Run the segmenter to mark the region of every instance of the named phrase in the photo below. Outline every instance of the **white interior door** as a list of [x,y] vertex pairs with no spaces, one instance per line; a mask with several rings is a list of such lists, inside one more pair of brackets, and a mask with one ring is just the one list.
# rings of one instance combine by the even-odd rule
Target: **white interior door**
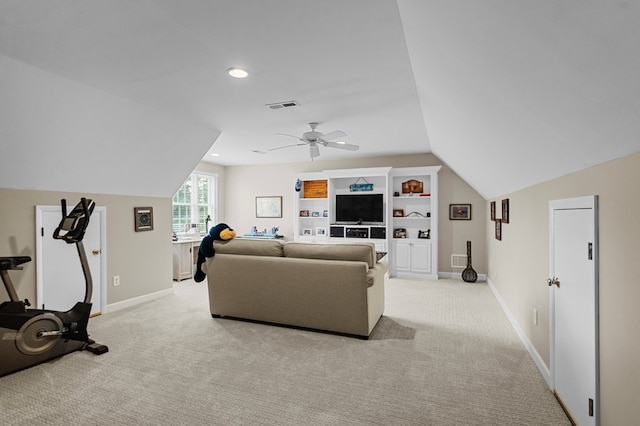
[[582,197],[577,199],[550,201],[550,257],[551,339],[551,372],[554,392],[577,425],[598,425],[598,325],[597,258],[597,197]]
[[[53,234],[61,219],[61,206],[36,206],[36,214],[37,256],[36,260],[37,276],[37,307],[61,311],[65,311],[71,309],[75,303],[83,300],[85,295],[85,281],[77,249],[75,244],[68,244],[61,240],[54,240]],[[90,270],[93,283],[92,300],[92,314],[97,314],[101,312],[104,306],[106,287],[105,239],[106,219],[106,211],[104,207],[95,207],[93,212],[83,240],[86,255]],[[66,207],[70,210],[74,205]]]

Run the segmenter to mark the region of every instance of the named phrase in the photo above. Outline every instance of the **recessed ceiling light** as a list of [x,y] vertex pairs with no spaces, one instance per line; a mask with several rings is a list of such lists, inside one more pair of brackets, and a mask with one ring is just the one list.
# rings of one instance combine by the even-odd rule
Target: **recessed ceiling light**
[[218,153],[211,153],[210,155],[214,157],[217,157],[221,155]]
[[245,78],[248,76],[248,72],[245,70],[241,68],[237,67],[231,67],[226,70],[229,76],[240,79]]

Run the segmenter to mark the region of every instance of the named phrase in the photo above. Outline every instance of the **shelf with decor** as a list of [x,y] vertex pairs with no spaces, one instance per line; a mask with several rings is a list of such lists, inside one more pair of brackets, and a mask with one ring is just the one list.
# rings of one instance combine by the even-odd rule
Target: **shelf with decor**
[[417,167],[397,168],[391,169],[389,181],[390,205],[390,229],[391,239],[390,262],[390,275],[437,279],[438,237],[437,233],[438,223],[437,194],[439,165],[434,167]]
[[328,241],[329,235],[329,214],[328,181],[326,176],[322,173],[305,173],[297,176],[294,180],[294,186],[296,190],[294,193],[294,202],[296,219],[294,222],[294,239],[304,241],[318,241],[323,242]]
[[[433,279],[437,279],[437,254],[438,250],[437,229],[437,191],[439,166],[398,168],[384,167],[328,170],[314,173],[304,173],[296,175],[293,180],[296,190],[294,194],[294,240],[311,242],[354,243],[366,241],[374,243],[378,251],[389,253],[390,275]],[[402,235],[394,235],[398,230],[402,230]]]

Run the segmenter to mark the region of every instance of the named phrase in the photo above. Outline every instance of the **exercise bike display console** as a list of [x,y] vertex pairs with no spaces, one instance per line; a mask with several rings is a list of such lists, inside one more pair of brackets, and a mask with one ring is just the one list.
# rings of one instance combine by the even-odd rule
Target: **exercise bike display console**
[[82,198],[72,211],[67,214],[66,201],[61,199],[62,213],[62,220],[54,232],[53,238],[62,240],[69,244],[75,244],[77,249],[85,280],[85,299],[75,304],[69,311],[63,312],[41,309],[28,309],[29,301],[19,299],[8,271],[23,269],[20,265],[32,261],[29,256],[0,257],[0,275],[10,300],[0,304],[0,372],[1,376],[20,370],[75,351],[86,350],[98,355],[108,352],[107,346],[96,343],[88,336],[87,327],[91,311],[92,281],[88,262],[82,241],[95,205],[92,200]]

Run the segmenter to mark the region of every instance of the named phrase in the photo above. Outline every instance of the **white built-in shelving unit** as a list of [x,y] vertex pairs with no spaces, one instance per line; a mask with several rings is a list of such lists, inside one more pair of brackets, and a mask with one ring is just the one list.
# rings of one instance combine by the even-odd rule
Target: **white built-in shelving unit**
[[[293,179],[294,185],[299,181],[300,191],[294,192],[294,239],[298,241],[317,242],[335,242],[350,243],[366,241],[375,243],[377,251],[388,252],[391,276],[400,276],[437,279],[437,228],[438,220],[437,197],[437,177],[441,166],[425,167],[393,168],[389,167],[328,170],[322,172],[297,174]],[[360,194],[352,190],[352,184],[371,184],[371,189],[361,194],[379,193],[383,195],[384,211],[383,221],[378,223],[335,223],[335,197],[340,194]],[[422,184],[422,191],[414,193],[403,192],[403,183],[412,182]]]

